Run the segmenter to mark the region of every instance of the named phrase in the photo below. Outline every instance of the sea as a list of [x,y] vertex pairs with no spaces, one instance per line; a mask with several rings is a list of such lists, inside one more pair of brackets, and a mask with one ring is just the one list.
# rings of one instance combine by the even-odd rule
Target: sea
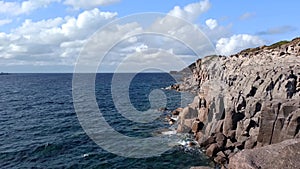
[[[10,74],[0,76],[0,168],[6,169],[17,168],[85,168],[122,169],[126,168],[131,169],[137,168],[150,169],[158,169],[162,168],[171,169],[187,169],[193,166],[208,166],[210,162],[200,149],[188,147],[181,143],[189,136],[184,135],[174,134],[170,140],[169,150],[158,156],[143,158],[131,158],[117,155],[107,151],[93,141],[86,133],[83,129],[79,121],[73,104],[72,89],[72,74]],[[164,90],[164,88],[175,83],[177,79],[166,73],[142,73],[136,74],[130,83],[128,95],[132,104],[122,106],[132,106],[139,111],[151,111],[161,114],[158,118],[148,123],[142,123],[132,122],[120,114],[115,106],[112,94],[112,81],[114,74],[108,73],[101,73],[96,75],[95,82],[95,86],[96,100],[103,115],[110,126],[120,133],[129,137],[144,138],[165,133],[161,131],[170,131],[174,130],[165,119],[165,116],[178,107],[186,105],[191,102],[194,96],[188,93],[183,94],[172,90]],[[155,107],[151,106],[149,99],[149,93],[155,89],[163,91],[167,100],[165,108]],[[120,81],[116,85],[122,88],[124,84]],[[160,98],[154,98],[154,101],[161,102]],[[127,73],[122,75],[126,79]]]

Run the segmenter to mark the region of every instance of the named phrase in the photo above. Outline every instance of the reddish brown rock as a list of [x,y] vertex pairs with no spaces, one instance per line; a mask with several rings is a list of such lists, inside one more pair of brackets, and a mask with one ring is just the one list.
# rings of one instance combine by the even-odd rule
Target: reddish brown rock
[[214,158],[214,161],[219,164],[225,164],[227,161],[226,157],[218,156]]
[[204,147],[208,147],[210,145],[214,143],[216,143],[215,137],[211,136],[210,137],[205,140],[205,141],[200,144],[200,146]]
[[206,153],[207,156],[211,157],[215,156],[219,149],[218,144],[214,143],[215,144],[212,144],[207,148]]
[[234,143],[232,143],[230,139],[227,139],[227,142],[225,147],[227,148],[225,149],[229,149],[233,150],[235,147]]
[[226,139],[228,139],[221,133],[217,133],[215,136],[216,139],[215,139],[219,147],[219,148],[223,148],[224,147],[226,143]]

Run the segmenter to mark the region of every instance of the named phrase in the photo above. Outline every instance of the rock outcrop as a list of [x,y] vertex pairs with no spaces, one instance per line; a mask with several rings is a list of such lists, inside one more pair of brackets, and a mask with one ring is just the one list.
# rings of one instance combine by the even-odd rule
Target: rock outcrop
[[189,106],[182,109],[179,114],[178,127],[178,132],[192,132],[200,145],[206,149],[206,154],[219,163],[226,164],[231,157],[237,152],[244,149],[251,149],[281,142],[288,139],[300,138],[300,37],[289,42],[282,42],[269,46],[264,46],[252,49],[248,49],[229,57],[221,56],[209,56],[198,60],[190,66],[191,72],[189,75],[185,69],[185,75],[181,84],[174,85],[172,88],[179,91],[190,91],[199,94]]
[[263,169],[267,168],[274,169],[284,169],[282,168],[291,169],[298,169],[300,165],[300,139],[293,139],[291,140],[287,140],[280,143],[269,145],[261,148],[257,148],[250,150],[244,150],[236,154],[230,159],[228,167],[230,169],[259,169],[259,168]]

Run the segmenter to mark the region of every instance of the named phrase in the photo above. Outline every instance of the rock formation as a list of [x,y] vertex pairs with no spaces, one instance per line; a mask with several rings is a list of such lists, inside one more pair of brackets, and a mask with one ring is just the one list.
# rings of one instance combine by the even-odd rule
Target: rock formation
[[[228,57],[222,56],[210,56],[200,59],[184,70],[184,77],[182,83],[171,86],[174,90],[195,92],[198,95],[190,105],[180,110],[178,124],[178,132],[192,132],[200,145],[206,149],[206,154],[211,157],[218,163],[227,165],[229,159],[237,152],[244,149],[251,149],[257,147],[261,147],[280,142],[289,139],[300,138],[300,37],[288,42],[281,42],[268,46],[264,46],[252,49],[247,49],[237,54]],[[187,73],[189,68],[191,73]]]
[[228,167],[230,169],[240,169],[238,168],[247,169],[256,169],[260,168],[263,169],[265,168],[280,169],[286,168],[291,169],[298,169],[300,165],[299,157],[300,153],[300,139],[293,139],[291,140],[287,140],[280,143],[269,145],[261,148],[257,148],[250,150],[244,150],[238,153],[230,159]]

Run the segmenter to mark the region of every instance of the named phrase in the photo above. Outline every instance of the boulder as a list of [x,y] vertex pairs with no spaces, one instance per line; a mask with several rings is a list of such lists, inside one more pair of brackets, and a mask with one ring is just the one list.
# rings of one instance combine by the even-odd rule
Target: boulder
[[277,119],[276,119],[278,115],[278,109],[280,105],[280,103],[265,102],[263,105],[261,117],[260,128],[258,136],[258,142],[259,142],[263,145],[267,145],[271,144],[273,132],[274,131],[273,128],[275,123]]
[[229,139],[228,138],[225,146],[226,149],[231,149],[232,151],[235,147],[234,143],[231,143],[233,142]]
[[217,133],[215,136],[216,143],[218,144],[219,148],[223,149],[222,148],[226,145],[226,140],[227,138],[221,133]]
[[204,126],[204,124],[198,120],[194,120],[196,121],[193,121],[192,127],[190,128],[192,128],[192,132],[195,133],[199,132],[198,131],[202,130],[202,129]]
[[219,164],[225,164],[227,162],[227,158],[225,157],[220,156],[216,155],[218,156],[214,158],[214,161]]
[[200,146],[204,147],[208,147],[210,145],[214,143],[216,143],[215,137],[211,136],[207,138],[204,142],[200,143]]
[[197,118],[198,114],[197,110],[192,108],[188,106],[189,107],[185,107],[180,114],[179,117],[184,120],[185,119],[190,119]]
[[236,154],[229,159],[229,163],[228,168],[231,169],[243,168],[244,169],[255,169],[259,168],[266,169],[264,168],[277,169],[281,169],[285,168],[294,169],[298,169],[300,165],[300,139],[290,139],[292,140],[287,140],[280,143],[270,145],[263,147],[250,150],[244,150]]
[[212,157],[216,155],[219,149],[218,144],[214,143],[215,144],[212,144],[207,148],[206,153],[207,156]]
[[199,120],[204,123],[207,121],[208,117],[208,109],[206,108],[201,108],[199,109],[198,118]]

